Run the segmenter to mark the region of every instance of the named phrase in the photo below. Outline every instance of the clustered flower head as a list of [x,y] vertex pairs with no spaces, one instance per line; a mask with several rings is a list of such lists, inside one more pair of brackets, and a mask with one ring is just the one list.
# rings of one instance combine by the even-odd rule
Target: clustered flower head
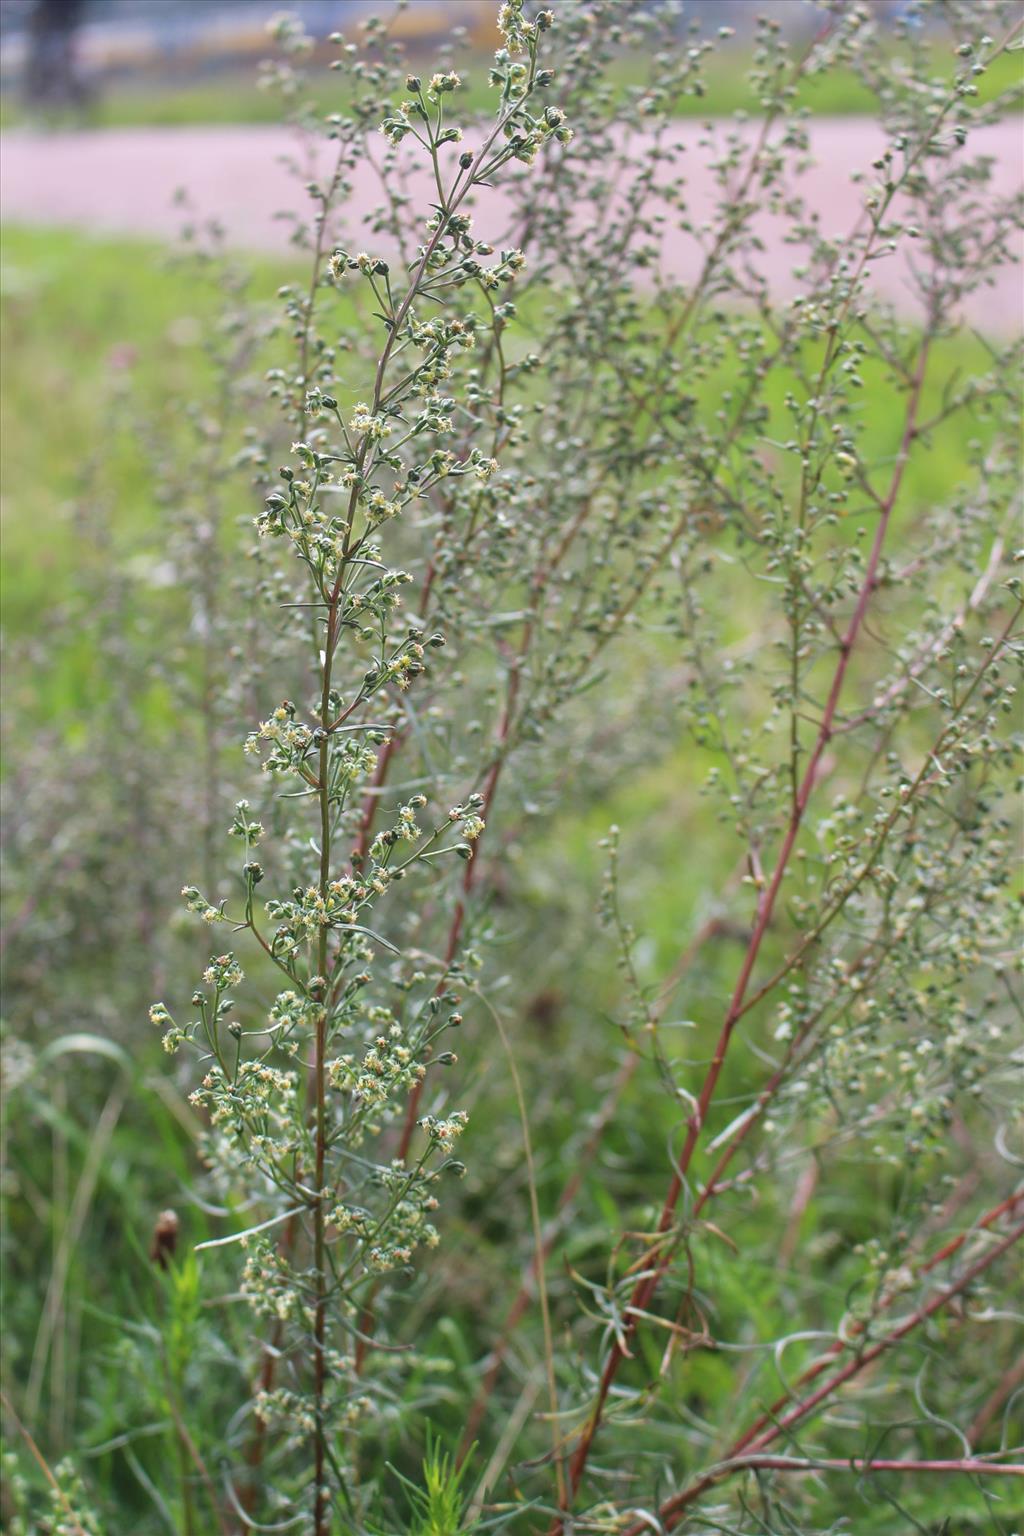
[[539,10],[531,22],[524,15],[524,0],[505,0],[498,11],[497,27],[510,53],[520,53],[531,43],[535,43],[540,34],[550,29],[554,21],[554,12],[548,9]]
[[452,1151],[457,1140],[463,1133],[468,1123],[468,1115],[461,1111],[455,1111],[445,1117],[427,1115],[420,1120],[420,1125],[432,1142],[436,1143],[443,1154],[447,1155]]
[[313,741],[313,728],[295,721],[296,707],[291,701],[283,701],[269,718],[261,722],[258,728],[247,737],[244,747],[245,753],[259,756],[269,747],[262,765],[265,772],[285,772],[304,760]]
[[350,1092],[359,1103],[371,1107],[381,1106],[401,1092],[411,1091],[427,1071],[422,1062],[417,1062],[405,1039],[400,1024],[391,1023],[386,1034],[378,1034],[359,1062],[350,1053],[328,1063],[328,1076],[333,1088]]

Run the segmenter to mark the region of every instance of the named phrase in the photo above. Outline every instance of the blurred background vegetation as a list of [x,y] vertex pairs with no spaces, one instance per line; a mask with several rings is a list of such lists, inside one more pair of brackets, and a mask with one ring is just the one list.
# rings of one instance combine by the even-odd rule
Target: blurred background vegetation
[[[180,1529],[159,1488],[184,1404],[196,1440],[215,1439],[238,1400],[250,1324],[229,1304],[235,1262],[212,1252],[163,1276],[148,1257],[154,1219],[165,1206],[180,1211],[185,1248],[222,1232],[221,1216],[190,1199],[197,1121],[144,1016],[149,1001],[202,954],[202,941],[173,918],[202,837],[204,654],[188,572],[194,522],[177,520],[175,460],[195,453],[203,423],[181,414],[180,401],[207,399],[217,380],[208,345],[230,295],[264,331],[244,364],[255,391],[270,360],[278,285],[303,278],[303,263],[253,258],[241,274],[139,241],[6,225],[0,271],[5,739],[5,1300],[6,1373],[48,1458],[78,1446],[81,1466],[133,1533]],[[687,770],[692,747],[652,683],[675,666],[671,635],[658,633],[609,667],[601,721],[585,734],[566,795],[520,790],[480,922],[528,985],[515,1004],[517,1057],[544,1140],[535,1148],[542,1209],[553,1210],[587,1132],[595,1089],[617,1071],[622,987],[614,953],[592,937],[605,857],[598,844],[612,822],[624,827],[627,904],[646,916],[638,964],[646,976],[664,975],[714,911],[700,902],[734,878],[735,841],[707,815]],[[260,123],[277,117],[278,103],[254,84],[248,37],[271,7],[189,7],[195,27],[171,59],[155,20],[180,26],[186,6],[100,6],[80,17],[80,102],[28,101],[20,83],[27,7],[4,7],[2,127]],[[424,1362],[411,1396],[453,1444],[462,1430],[458,1409],[491,1338],[480,1325],[480,1296],[514,1295],[530,1237],[520,1222],[525,1177],[514,1102],[484,1031],[463,1045],[463,1100],[473,1117],[498,1128],[492,1162],[475,1160],[449,1215],[438,1267],[411,1296],[408,1332]],[[788,1253],[766,1263],[787,1208],[780,1197],[746,1213],[752,1259],[707,1245],[701,1254],[723,1337],[787,1331],[798,1299],[803,1328],[829,1327],[847,1302],[854,1246],[899,1217],[899,1176],[890,1167],[854,1165],[799,1217],[799,1244],[814,1261],[813,1285]],[[567,1260],[582,1269],[603,1255],[605,1235],[641,1222],[644,1186],[656,1187],[677,1110],[633,1086],[582,1197]],[[992,431],[992,407],[960,412],[907,470],[907,501],[925,507],[977,473]],[[214,556],[244,566],[254,502],[243,455],[215,489]],[[680,115],[758,110],[745,78],[749,41],[741,34],[709,66],[707,98],[680,97]],[[694,1018],[710,1017],[735,971],[741,938],[725,925],[696,959],[686,1003]],[[943,1486],[917,1514],[951,1535],[992,1530],[986,1501],[971,1488]],[[680,1413],[713,1415],[733,1387],[732,1369],[710,1351],[693,1358]],[[962,332],[941,342],[929,415],[948,380],[985,371],[991,341]],[[804,104],[816,114],[859,114],[872,98],[840,69],[807,84]],[[879,458],[896,449],[899,425],[868,372],[865,448]],[[464,2],[454,9],[481,61],[466,70],[470,104],[484,104],[489,24]],[[891,1503],[858,1486],[852,1530],[880,1535],[904,1529]],[[450,30],[451,6],[410,7],[411,57]],[[413,1476],[422,1451],[398,1413],[382,1454]],[[239,755],[225,720],[217,814],[244,785]],[[693,880],[665,828],[700,827],[702,880]],[[525,1392],[539,1371],[535,1339],[515,1346],[511,1371]],[[1019,59],[1005,58],[984,84],[994,94],[1019,75]],[[837,1514],[827,1494],[810,1491],[808,1509],[824,1522]],[[700,409],[712,409],[728,378],[699,385]],[[913,556],[914,523],[897,532],[894,560]],[[542,312],[522,314],[526,339],[537,342]],[[231,723],[246,718],[249,698],[226,701]],[[778,374],[773,404],[780,411],[792,378]],[[623,88],[640,77],[629,57],[619,67]],[[328,76],[317,104],[339,108]],[[551,1276],[555,1293],[574,1288],[564,1271]],[[228,17],[238,34],[201,30]],[[131,31],[152,19],[154,37]]]
[[[73,0],[74,90],[66,82],[33,92],[25,83],[37,0],[6,0],[0,25],[0,128],[36,124],[97,127],[269,123],[280,121],[279,103],[273,93],[260,88],[257,66],[265,53],[265,22],[276,7],[251,0]],[[679,94],[672,107],[682,117],[725,116],[739,111],[758,112],[761,105],[748,79],[751,56],[750,26],[753,13],[775,15],[795,38],[810,37],[821,18],[805,0],[768,0],[755,6],[747,0],[700,0],[685,7],[686,20],[735,27],[736,37],[708,61],[705,95]],[[460,59],[466,90],[459,103],[463,111],[489,110],[487,75],[498,38],[490,0],[414,0],[392,23],[390,33],[406,45],[412,63],[433,57],[438,45],[461,33]],[[336,28],[352,27],[374,9],[368,0],[300,0],[288,7],[320,41],[310,61],[319,66],[310,100],[323,112],[344,110],[344,94],[325,69],[332,54],[325,37]],[[802,82],[798,103],[814,114],[840,116],[871,113],[876,101],[852,68],[839,68]],[[999,59],[981,83],[981,100],[993,100],[1020,78],[1016,59],[1010,55]],[[617,61],[609,76],[624,89],[645,79],[645,60],[627,55]],[[59,26],[69,27],[70,0],[52,0]],[[872,0],[874,10],[898,13],[900,0]],[[935,71],[940,78],[945,59],[942,40],[935,38]]]

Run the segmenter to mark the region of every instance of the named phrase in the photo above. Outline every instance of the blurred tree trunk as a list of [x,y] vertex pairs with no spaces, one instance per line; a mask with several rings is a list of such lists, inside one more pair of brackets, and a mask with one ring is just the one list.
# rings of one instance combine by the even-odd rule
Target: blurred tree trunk
[[29,36],[25,83],[26,100],[33,106],[67,107],[84,105],[88,92],[75,67],[75,34],[81,23],[85,8],[85,0],[36,0],[29,22]]

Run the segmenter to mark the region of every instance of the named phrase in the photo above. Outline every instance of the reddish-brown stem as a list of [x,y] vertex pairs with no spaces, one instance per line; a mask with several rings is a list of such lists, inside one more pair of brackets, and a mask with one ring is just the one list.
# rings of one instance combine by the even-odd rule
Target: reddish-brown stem
[[79,1521],[70,1504],[66,1493],[60,1485],[31,1434],[19,1417],[5,1392],[0,1387],[0,1404],[9,1415],[15,1427],[52,1490],[54,1497],[63,1507],[68,1524],[69,1536],[87,1536],[86,1531]]
[[[518,653],[509,668],[505,703],[495,740],[495,753],[484,783],[481,814],[485,823],[491,811],[512,733],[523,665],[533,635],[534,618],[526,620]],[[454,910],[445,946],[442,973],[437,986],[438,994],[443,990],[460,943],[469,898],[477,875],[480,846],[477,842],[464,871],[461,893]],[[531,582],[531,590],[535,610],[552,576],[567,554],[592,509],[589,500],[581,508],[562,535],[551,557],[538,563]],[[397,1154],[405,1161],[415,1131],[422,1094],[422,1079],[410,1095]],[[374,1294],[371,1290],[371,1295],[361,1314],[355,1351],[356,1370],[361,1373],[374,1325],[373,1306]],[[362,838],[368,837],[374,818],[377,796],[367,796],[363,808],[363,820],[358,851],[364,852]],[[383,783],[391,759],[399,744],[397,735],[386,744],[387,759],[383,767],[378,763],[379,782]],[[424,593],[428,596],[435,576],[435,564],[431,562],[424,584]]]
[[[692,1214],[696,1216],[712,1197],[738,1182],[722,1183],[722,1177],[733,1158],[755,1127],[797,1059],[797,1052],[807,1041],[820,1023],[825,1009],[819,1009],[807,1019],[788,1047],[781,1063],[771,1074],[745,1117],[732,1134],[695,1202]],[[867,986],[873,979],[884,959],[884,950],[880,949],[877,941],[871,941],[851,963],[849,975],[858,975],[862,986]],[[950,1197],[943,1209],[945,1216],[958,1209],[972,1197],[979,1174],[965,1178]],[[809,1200],[815,1174],[812,1167],[806,1176],[813,1181],[804,1198]],[[990,658],[1001,648],[1005,633],[990,652]],[[938,755],[945,731],[933,749],[933,755]],[[865,961],[874,957],[874,964],[862,971]],[[751,1001],[749,997],[744,1006],[744,1012],[750,1011]],[[786,1245],[785,1238],[779,1255],[785,1255]],[[751,1176],[749,1171],[738,1179]]]
[[[711,1198],[723,1188],[722,1178],[729,1165],[774,1097],[791,1068],[797,1052],[813,1032],[820,1019],[822,1010],[818,1010],[803,1026],[791,1043],[780,1065],[771,1073],[746,1118],[729,1139],[694,1203],[692,1215],[696,1218]],[[851,968],[851,975],[859,971],[863,954]],[[864,979],[869,980],[880,960]]]
[[[774,1441],[812,1413],[846,1383],[964,1291],[974,1280],[1014,1246],[1024,1235],[1024,1223],[1014,1228],[998,1243],[972,1263],[956,1280],[918,1308],[885,1336],[856,1355],[808,1396],[792,1405],[786,1413],[768,1425],[764,1432],[752,1439],[749,1432],[731,1447],[723,1461],[661,1507],[658,1516],[666,1530],[673,1529],[688,1507],[719,1482],[744,1466]],[[650,1528],[644,1522],[627,1527],[622,1536],[642,1536]],[[939,1255],[934,1255],[932,1265],[939,1262]]]
[[991,1249],[968,1267],[958,1279],[912,1313],[885,1336],[862,1351],[819,1386],[807,1397],[797,1402],[753,1440],[743,1439],[752,1451],[762,1449],[809,1414],[839,1388],[920,1324],[928,1319],[969,1286],[971,1282],[1024,1236],[1024,1222],[1013,1229]]
[[[926,369],[930,338],[926,332],[918,356],[897,457],[887,494],[881,503],[878,524],[854,611],[840,643],[840,652],[815,741],[793,802],[772,878],[759,897],[753,930],[722,1028],[693,1113],[688,1120],[686,1136],[663,1203],[657,1227],[659,1238],[669,1231],[721,1072],[775,905],[832,732],[834,720],[852,654],[872,596],[891,515],[898,496],[913,437]],[[629,1339],[637,1326],[637,1315],[647,1310],[672,1257],[663,1249],[632,1290],[623,1337],[613,1340],[600,1381],[595,1405],[581,1435],[569,1469],[570,1499],[579,1488],[612,1384],[627,1353]],[[557,1518],[551,1531],[561,1532],[564,1522]]]
[[984,1475],[1024,1476],[1024,1464],[988,1461],[976,1458],[942,1460],[878,1459],[867,1461],[858,1458],[802,1459],[783,1456],[757,1456],[735,1458],[729,1464],[729,1470],[758,1469],[807,1474],[823,1471],[852,1471],[862,1475],[884,1472],[919,1473],[958,1473]]
[[[255,1488],[254,1475],[262,1463],[266,1438],[266,1426],[262,1418],[256,1416],[255,1426],[246,1459],[250,1472],[249,1484],[243,1491],[239,1501],[245,1513],[251,1515],[255,1504]],[[279,1319],[275,1324],[269,1343],[264,1345],[257,1392],[264,1393],[271,1391],[276,1370],[276,1365],[284,1334],[284,1323]],[[288,1254],[294,1245],[298,1229],[297,1218],[294,1214],[286,1223],[279,1250]]]
[[[849,1341],[838,1339],[798,1377],[791,1390],[777,1398],[763,1414],[759,1416],[734,1445],[733,1452],[742,1451],[752,1444],[767,1427],[777,1421],[795,1392],[819,1377],[849,1345]],[[925,1276],[957,1252],[974,1232],[989,1229],[1005,1215],[1014,1213],[1024,1202],[1024,1191],[1020,1191],[1004,1200],[988,1211],[968,1230],[949,1240],[916,1269],[917,1277]],[[878,1304],[878,1311],[887,1310],[896,1298],[893,1293],[882,1295]],[[854,1336],[864,1330],[862,1323],[851,1330]]]
[[[550,559],[539,563],[531,582],[534,613],[525,623],[517,654],[509,664],[505,703],[496,736],[494,755],[483,785],[481,815],[485,823],[491,810],[511,738],[523,667],[533,636],[536,608],[555,570],[559,567],[590,512],[590,502],[585,502],[564,533]],[[438,992],[444,987],[448,970],[457,953],[469,898],[476,878],[480,847],[479,842],[474,848],[463,875],[461,896],[454,911],[446,945],[443,972],[438,984]],[[410,1096],[398,1154],[405,1161],[415,1128],[423,1087],[422,1078]]]
[[820,1174],[820,1163],[812,1159],[808,1163],[798,1179],[787,1217],[786,1224],[778,1250],[778,1263],[780,1270],[788,1266],[797,1247],[802,1221],[815,1192]]
[[[504,761],[519,685],[520,667],[518,659],[510,669],[506,701],[497,736],[495,757],[487,774],[482,792],[483,802],[480,813],[483,820],[487,820],[494,798]],[[465,866],[460,895],[453,913],[445,949],[442,974],[438,982],[437,992],[444,990],[449,969],[456,956],[465,920],[468,900],[475,882],[479,855],[479,842]],[[424,1080],[420,1078],[410,1095],[397,1156],[405,1161],[417,1122]]]
[[[393,731],[381,749],[371,784],[363,799],[354,853],[360,864],[365,858],[371,841],[373,828],[380,802],[380,791],[387,779],[391,764],[404,739],[405,731]],[[436,570],[435,562],[431,560],[425,575],[419,606],[421,617],[425,618],[428,611]]]
[[[474,883],[479,853],[478,843],[464,869],[460,895],[454,910],[447,937],[441,975],[436,986],[436,994],[440,994],[446,986],[450,968],[458,951],[469,898]],[[519,668],[518,663],[510,670],[508,692],[497,739],[497,751],[485,781],[481,816],[486,821],[495,793],[504,759],[518,687]],[[374,1326],[373,1308],[376,1289],[374,1285],[360,1317],[354,1357],[357,1374],[362,1371]],[[402,1161],[406,1160],[418,1120],[418,1112],[423,1090],[422,1078],[414,1087],[408,1101],[397,1154]]]
[[[326,1475],[326,1363],[328,1287],[326,1242],[325,1179],[327,1132],[326,1091],[326,1066],[328,1009],[324,1005],[318,1009],[315,1043],[314,1074],[315,1111],[314,1226],[315,1305],[314,1312],[314,1536],[328,1536],[330,1496]],[[319,887],[321,897],[325,898],[330,877],[331,827],[329,780],[329,740],[326,729],[329,713],[333,657],[338,635],[338,594],[329,603],[325,640],[320,717],[325,728],[319,747],[320,862]],[[328,969],[327,927],[321,926],[318,947],[318,975],[325,979]]]
[[562,1225],[561,1219],[576,1196],[586,1173],[595,1156],[621,1097],[633,1077],[639,1058],[634,1049],[624,1058],[594,1120],[590,1134],[576,1159],[573,1173],[561,1192],[556,1208],[555,1219],[549,1224],[541,1249],[524,1268],[519,1287],[505,1317],[499,1337],[491,1353],[491,1360],[469,1411],[458,1452],[458,1463],[462,1463],[476,1439],[477,1432],[502,1369],[512,1336],[532,1299],[540,1262],[549,1257]]
[[967,1441],[972,1448],[976,1447],[995,1417],[1018,1389],[1024,1386],[1024,1355],[1006,1370],[994,1389],[976,1414],[967,1431]]
[[[556,1207],[555,1218],[549,1225],[540,1257],[541,1262],[549,1257],[562,1225],[562,1219],[579,1191],[586,1173],[594,1159],[619,1103],[635,1072],[640,1056],[634,1047],[625,1057],[594,1119],[589,1136],[576,1158],[573,1172],[562,1191]],[[506,1315],[487,1370],[468,1414],[458,1453],[460,1465],[473,1443],[503,1366],[512,1336],[531,1301],[538,1270],[538,1256],[534,1255],[523,1271],[519,1288]],[[680,957],[664,985],[650,1015],[650,1022],[655,1023],[660,1019],[678,983],[687,972],[703,945],[723,930],[721,917],[711,917],[703,924]]]

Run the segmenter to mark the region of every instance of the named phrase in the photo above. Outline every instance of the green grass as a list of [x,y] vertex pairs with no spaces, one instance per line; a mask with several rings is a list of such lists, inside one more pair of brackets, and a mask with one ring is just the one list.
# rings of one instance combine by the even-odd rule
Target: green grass
[[[30,625],[44,582],[51,597],[72,574],[58,536],[90,465],[113,449],[126,455],[116,466],[119,488],[117,519],[126,532],[151,530],[155,507],[144,476],[145,460],[115,427],[117,401],[127,396],[143,411],[201,386],[208,368],[203,345],[205,330],[218,311],[219,297],[212,285],[197,282],[194,269],[172,263],[167,247],[140,240],[91,237],[81,232],[6,226],[0,237],[0,337],[4,351],[0,420],[5,446],[0,475],[3,499],[4,561],[19,572],[17,588],[8,591],[7,625],[16,631]],[[949,489],[978,423],[961,413],[936,438],[929,456],[915,459],[908,470],[909,499],[926,501]],[[938,378],[983,367],[986,351],[978,339],[959,335],[940,344],[934,371]],[[254,293],[272,296],[278,285],[301,274],[296,264],[268,258],[251,260]],[[881,389],[868,387],[863,396],[875,447],[881,452],[891,428]],[[520,317],[528,329],[543,323],[534,299]],[[782,376],[773,392],[780,403],[791,381]],[[729,382],[717,377],[705,386],[709,397]]]
[[[171,263],[168,249],[144,242],[95,240],[76,232],[7,228],[0,244],[0,323],[4,356],[0,425],[6,447],[2,472],[3,562],[8,577],[17,570],[17,581],[6,581],[5,623],[9,633],[29,630],[37,620],[41,601],[65,596],[75,560],[65,533],[95,468],[105,462],[107,480],[117,486],[112,523],[128,540],[152,532],[158,512],[148,463],[130,420],[202,385],[209,367],[202,343],[221,302],[213,285],[197,280],[196,269]],[[255,262],[257,291],[270,295],[289,272],[283,263]]]
[[[0,484],[0,572],[5,640],[20,646],[45,636],[46,666],[10,665],[6,679],[8,713],[57,729],[70,748],[83,735],[90,712],[111,698],[111,677],[102,657],[103,632],[123,627],[126,647],[150,646],[143,636],[162,623],[173,633],[182,632],[184,593],[145,578],[145,571],[167,560],[166,511],[147,423],[156,425],[160,454],[192,452],[194,441],[172,402],[210,395],[206,340],[224,301],[215,283],[196,262],[174,261],[166,248],[143,242],[111,242],[55,230],[5,229],[0,246],[0,342],[3,352],[0,426],[4,447]],[[173,705],[165,679],[155,673],[136,701],[141,721],[159,737],[174,729]],[[271,296],[289,273],[285,263],[257,262],[253,270],[255,293]],[[226,489],[228,514],[247,512],[243,476]],[[121,577],[146,601],[117,616]],[[258,377],[267,361],[257,358],[252,365]]]
[[[96,472],[102,465],[104,486],[117,488],[108,509],[117,557],[127,561],[152,545],[162,514],[152,478],[152,465],[135,429],[139,418],[200,392],[209,367],[203,340],[221,302],[214,284],[199,280],[195,267],[172,263],[167,248],[142,241],[92,238],[77,232],[7,227],[0,243],[0,342],[4,358],[0,426],[5,448],[0,472],[1,574],[4,590],[4,628],[9,637],[33,634],[43,613],[72,596],[84,541],[74,536],[76,521],[97,493]],[[928,454],[913,459],[907,477],[907,504],[925,504],[946,494],[962,469],[978,421],[962,412],[935,439]],[[938,406],[942,379],[985,366],[982,342],[958,335],[937,348],[931,404]],[[874,368],[863,393],[870,451],[882,454],[894,447],[882,369]],[[50,677],[51,703],[73,697],[88,682],[89,655],[69,644],[62,652],[67,678]],[[299,272],[284,260],[255,260],[252,289],[262,299]],[[533,295],[520,316],[526,331],[544,328],[540,301]],[[731,381],[720,375],[701,385],[701,396],[710,403]],[[781,373],[771,381],[770,397],[779,412],[790,380]]]
[[[258,88],[254,69],[233,67],[197,80],[131,79],[101,88],[94,103],[83,115],[43,118],[52,125],[109,128],[133,126],[184,126],[279,123],[282,111],[276,94]],[[706,93],[679,95],[672,106],[677,117],[702,119],[744,111],[757,114],[761,107],[747,77],[751,62],[748,51],[726,45],[710,55],[705,68]],[[803,82],[797,102],[818,116],[868,115],[877,107],[876,99],[851,69],[835,68]],[[487,83],[488,58],[478,55],[463,72],[464,87],[456,100],[458,111],[468,116],[492,110],[494,96]],[[1002,55],[979,83],[979,100],[990,100],[1024,81],[1019,55]],[[346,93],[339,77],[317,68],[313,73],[309,97],[320,114],[345,111]],[[609,70],[609,79],[623,91],[643,83],[647,74],[642,60],[624,57]],[[12,92],[0,99],[0,128],[6,129],[41,120],[28,113]],[[954,62],[950,49],[935,45],[934,68],[937,78],[949,80]]]

